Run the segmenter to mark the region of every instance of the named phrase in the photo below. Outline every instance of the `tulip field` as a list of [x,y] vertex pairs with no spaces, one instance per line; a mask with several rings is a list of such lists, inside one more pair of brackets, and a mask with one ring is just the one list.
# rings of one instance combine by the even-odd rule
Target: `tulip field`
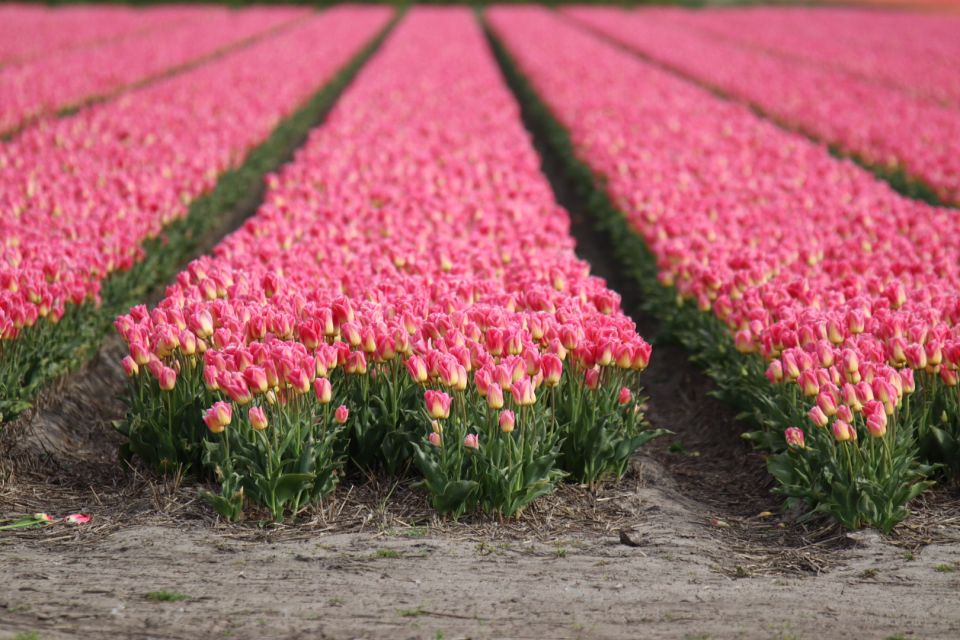
[[[729,580],[778,566],[818,574],[844,561],[871,580],[879,569],[849,548],[873,539],[899,558],[930,544],[955,569],[956,513],[960,457],[960,20],[947,1],[904,10],[866,1],[864,6],[664,7],[492,5],[478,9],[371,5],[223,7],[212,5],[0,7],[0,536],[45,531],[124,531],[119,514],[175,520],[195,541],[170,553],[156,571],[186,563],[214,530],[254,538],[332,532],[454,531],[458,563],[468,538],[490,562],[507,553],[494,539],[552,540],[552,562],[567,557],[559,540],[572,530],[613,535],[617,552],[648,547],[608,571],[608,550],[591,549],[603,559],[527,585],[544,553],[531,546],[515,586],[503,586],[502,611],[400,599],[400,618],[425,618],[415,637],[445,637],[429,622],[492,620],[530,594],[541,608],[566,601],[565,580],[605,581],[639,558],[668,584],[630,597],[688,602],[686,569],[671,569],[679,548],[714,560]],[[677,611],[639,619],[592,616],[580,600],[551,614],[576,630],[555,637],[631,637],[638,624],[677,622]],[[946,575],[923,598],[940,604],[911,637],[956,637]],[[358,603],[342,617],[355,638],[388,633]],[[739,617],[773,597],[764,624],[801,593],[758,590]],[[92,549],[112,559],[142,545],[138,523],[126,531],[135,543]],[[215,586],[191,569],[181,575],[197,589],[231,592],[238,576]],[[321,588],[289,583],[277,601],[294,603]],[[204,614],[190,613],[192,629],[233,634]],[[884,611],[902,596],[880,590],[862,599]],[[722,627],[686,627],[682,637],[727,637]],[[301,630],[289,612],[275,617],[279,636]],[[146,594],[153,604],[191,597],[164,590]],[[15,596],[0,592],[0,610],[22,614]],[[120,611],[107,598],[86,603],[91,610]],[[224,608],[251,611],[249,602],[231,595]],[[376,548],[363,561],[406,557]],[[318,570],[341,571],[344,550]],[[312,548],[296,552],[296,562],[318,560]],[[580,613],[597,625],[583,636]],[[349,588],[372,598],[362,579]],[[284,580],[303,571],[283,564]],[[472,567],[449,580],[473,580]]]

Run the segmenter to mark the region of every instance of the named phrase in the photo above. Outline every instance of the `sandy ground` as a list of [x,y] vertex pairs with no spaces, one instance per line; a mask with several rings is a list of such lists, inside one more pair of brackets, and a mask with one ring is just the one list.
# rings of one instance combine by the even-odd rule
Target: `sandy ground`
[[[180,527],[137,524],[102,535],[61,528],[63,540],[0,538],[0,639],[31,630],[41,638],[619,638],[960,638],[960,544],[934,544],[909,552],[869,532],[857,535],[858,543],[819,551],[819,561],[831,565],[820,574],[773,567],[746,568],[767,557],[768,549],[744,547],[738,527],[711,526],[710,510],[679,493],[670,480],[646,466],[627,495],[620,493],[621,508],[635,513],[626,537],[639,547],[622,544],[618,535],[592,532],[525,536],[488,524],[478,530],[465,526],[374,528],[365,532],[292,534],[289,530],[255,539],[199,523]],[[186,597],[180,601],[152,601],[148,592],[173,591]]]

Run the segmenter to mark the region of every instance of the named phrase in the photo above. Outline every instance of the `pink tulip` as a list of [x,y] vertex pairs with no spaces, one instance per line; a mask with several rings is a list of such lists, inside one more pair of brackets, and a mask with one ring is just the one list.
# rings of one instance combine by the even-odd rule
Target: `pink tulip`
[[84,524],[89,523],[92,519],[90,515],[81,513],[73,513],[75,514],[70,514],[64,517],[64,522],[71,524]]
[[[559,384],[562,376],[563,364],[559,357],[554,354],[546,354],[541,358],[540,367],[543,374],[543,380],[545,385],[549,387],[554,387]],[[628,354],[628,362],[631,360]]]
[[249,408],[248,417],[253,429],[258,430],[262,430],[266,429],[269,423],[264,410],[258,406]]
[[785,430],[784,434],[788,446],[802,449],[805,448],[805,438],[803,430],[795,427],[790,427]]
[[440,420],[449,418],[452,397],[441,391],[431,390],[427,390],[424,395],[427,411],[432,419]]
[[500,412],[499,421],[499,427],[503,433],[510,433],[514,430],[516,421],[515,413],[510,410],[504,410]]
[[139,367],[136,361],[130,356],[126,356],[122,359],[121,364],[127,377],[136,377],[139,373]]

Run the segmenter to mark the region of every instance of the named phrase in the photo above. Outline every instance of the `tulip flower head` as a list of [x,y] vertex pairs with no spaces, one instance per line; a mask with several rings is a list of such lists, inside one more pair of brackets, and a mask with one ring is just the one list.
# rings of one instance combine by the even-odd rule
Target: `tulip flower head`
[[441,420],[449,418],[452,398],[444,392],[433,390],[427,390],[424,395],[427,412],[432,419]]
[[504,433],[511,433],[515,429],[516,417],[514,412],[510,410],[504,410],[500,412],[499,423],[500,430]]
[[788,446],[801,449],[805,447],[805,438],[803,430],[796,427],[790,427],[785,430],[784,435]]
[[249,409],[248,416],[252,428],[256,430],[262,430],[266,429],[268,425],[268,421],[263,409],[257,405]]

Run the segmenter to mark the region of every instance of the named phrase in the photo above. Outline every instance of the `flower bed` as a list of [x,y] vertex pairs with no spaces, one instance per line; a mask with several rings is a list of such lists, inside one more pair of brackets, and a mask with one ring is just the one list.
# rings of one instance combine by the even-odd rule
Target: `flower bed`
[[[165,255],[181,252],[181,245],[164,246],[172,222],[181,221],[202,196],[210,192],[223,172],[238,167],[246,155],[326,82],[386,24],[391,12],[383,8],[336,8],[278,36],[115,101],[27,131],[0,149],[0,235],[4,240],[0,264],[0,413],[8,416],[24,408],[24,401],[44,382],[80,360],[103,331],[101,320],[90,315],[101,300],[101,286],[113,283],[110,304],[126,308],[164,274],[138,270],[136,278],[116,280],[144,260],[146,242]],[[213,208],[188,228],[176,227],[188,251],[198,230],[210,228],[211,217],[226,213]]]
[[776,452],[769,464],[786,495],[831,513],[850,528],[868,524],[888,529],[906,515],[905,503],[926,487],[931,468],[917,460],[918,455],[956,467],[958,423],[957,369],[960,364],[960,235],[955,212],[906,199],[852,163],[832,158],[825,150],[683,80],[645,63],[542,9],[497,8],[489,12],[491,25],[547,107],[527,88],[527,96],[574,175],[584,184],[602,181],[609,196],[595,192],[596,210],[619,252],[647,287],[655,311],[667,319],[728,395],[768,430],[753,437]]
[[140,9],[118,6],[69,6],[53,9],[41,5],[19,4],[9,4],[0,7],[0,65],[20,62],[56,52],[84,46],[91,46],[113,39],[128,37],[151,29],[175,24],[179,21],[208,12],[207,8],[189,8],[181,6]]
[[657,22],[661,19],[680,25],[713,34],[730,41],[761,48],[779,55],[850,73],[950,107],[960,107],[960,77],[955,68],[960,49],[956,36],[960,20],[942,15],[840,8],[778,7],[752,7],[744,9],[732,8],[702,11],[666,10],[643,11],[643,16]]
[[794,127],[865,162],[919,193],[931,190],[939,200],[960,204],[960,111],[913,98],[898,91],[830,69],[814,67],[719,40],[676,25],[616,9],[584,8],[566,11],[568,15],[651,58],[753,106],[788,126]]
[[207,12],[171,26],[134,37],[49,55],[33,61],[4,67],[0,71],[0,132],[15,130],[36,118],[69,107],[74,107],[96,98],[112,94],[128,86],[199,59],[307,14],[303,9],[270,9],[256,8],[236,11],[223,9]]
[[510,94],[470,12],[464,9],[413,9],[289,166],[269,179],[269,191],[257,215],[205,257],[191,263],[153,311],[138,306],[115,323],[131,349],[123,364],[132,378],[131,411],[124,426],[132,453],[165,470],[184,466],[216,476],[222,492],[209,498],[222,514],[236,519],[248,500],[268,507],[275,518],[321,498],[336,483],[346,458],[362,469],[380,468],[397,475],[416,464],[436,509],[456,515],[476,507],[509,516],[552,489],[565,471],[584,483],[623,474],[633,451],[660,432],[644,428],[637,377],[649,361],[650,349],[618,306],[620,300],[576,258],[565,212],[556,205]]

